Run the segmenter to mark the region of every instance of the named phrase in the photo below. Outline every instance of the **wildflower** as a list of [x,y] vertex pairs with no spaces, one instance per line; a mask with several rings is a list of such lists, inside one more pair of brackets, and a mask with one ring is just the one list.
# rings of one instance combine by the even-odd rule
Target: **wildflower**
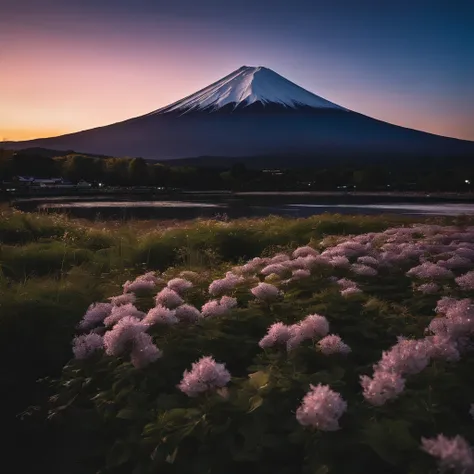
[[136,300],[136,296],[132,293],[127,293],[113,297],[108,298],[110,301],[112,305],[117,306],[136,303],[135,302]]
[[204,392],[216,390],[225,387],[232,377],[226,369],[225,364],[217,363],[212,357],[208,356],[207,357],[203,357],[197,362],[193,363],[191,371],[184,370],[183,378],[178,386],[181,391],[190,397],[194,397]]
[[294,251],[292,255],[294,258],[312,256],[316,256],[320,254],[316,250],[309,246],[304,246],[298,248]]
[[155,297],[155,301],[157,305],[162,305],[172,309],[184,303],[184,301],[177,292],[171,289],[166,287],[161,290]]
[[453,438],[448,438],[440,433],[437,438],[427,439],[422,437],[422,449],[433,457],[438,458],[439,466],[442,470],[453,470],[461,474],[472,474],[474,471],[474,459],[472,449],[465,439],[458,435]]
[[135,368],[139,369],[144,367],[155,361],[163,355],[161,351],[154,345],[152,339],[150,335],[144,332],[137,334],[135,338],[134,336],[132,348],[130,355],[132,364]]
[[124,352],[129,344],[133,344],[133,340],[141,333],[144,333],[148,327],[147,325],[142,323],[139,319],[133,317],[127,316],[119,321],[111,330],[106,332],[103,338],[106,355],[120,356]]
[[180,294],[189,289],[193,287],[193,283],[189,281],[182,278],[175,278],[168,281],[167,286],[170,289]]
[[258,299],[264,301],[271,301],[275,299],[279,296],[280,292],[275,286],[267,283],[259,283],[255,288],[251,289],[251,293]]
[[304,397],[301,405],[296,412],[296,417],[299,423],[304,426],[311,426],[323,431],[335,431],[339,429],[339,419],[347,408],[347,404],[338,393],[333,391],[326,385],[319,384],[316,386],[310,385],[310,391]]
[[311,276],[311,272],[308,270],[303,269],[299,269],[292,272],[292,278],[295,279],[302,279],[307,278]]
[[459,287],[465,290],[474,290],[474,271],[470,271],[470,272],[456,278],[455,280]]
[[360,378],[363,391],[363,395],[366,400],[373,405],[380,406],[384,404],[389,400],[394,399],[404,390],[405,384],[405,379],[402,378],[400,374],[393,372],[375,371],[372,379],[365,375]]
[[343,354],[347,354],[351,351],[350,347],[341,340],[340,336],[331,334],[326,336],[318,342],[318,346],[321,351],[324,355],[329,355],[338,353]]
[[290,328],[286,325],[281,322],[277,322],[270,326],[267,331],[267,334],[260,340],[259,345],[262,348],[267,348],[272,346],[276,344],[286,344],[290,336]]
[[80,360],[85,359],[92,355],[95,351],[103,349],[104,346],[102,337],[100,335],[93,333],[78,336],[73,339],[73,351],[75,358]]
[[111,303],[92,303],[88,308],[82,320],[79,324],[80,329],[90,329],[94,327],[103,322],[105,318],[109,315],[113,307]]
[[104,320],[104,325],[109,327],[112,326],[125,317],[133,317],[138,319],[142,319],[145,315],[142,311],[139,311],[133,304],[130,303],[119,306],[114,306],[111,311],[109,315]]
[[321,338],[327,335],[329,331],[329,324],[326,318],[316,314],[308,316],[303,320],[296,324],[290,326],[290,337],[287,342],[287,350],[290,351],[297,347],[303,340],[313,339],[317,337]]
[[197,320],[201,315],[200,311],[197,308],[193,306],[188,304],[183,304],[185,305],[178,306],[175,311],[177,319],[180,321],[186,321],[193,322]]
[[356,274],[362,276],[375,276],[378,274],[377,270],[369,266],[361,264],[352,264],[351,267],[351,271]]
[[144,325],[145,324],[152,326],[156,324],[161,324],[170,325],[178,323],[178,319],[175,310],[171,310],[161,305],[157,305],[156,307],[150,309],[145,317],[142,321]]

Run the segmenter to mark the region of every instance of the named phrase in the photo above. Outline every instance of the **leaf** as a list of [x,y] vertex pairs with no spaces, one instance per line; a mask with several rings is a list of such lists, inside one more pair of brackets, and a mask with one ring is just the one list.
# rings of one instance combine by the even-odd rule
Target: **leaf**
[[132,420],[136,418],[136,414],[135,411],[129,408],[125,408],[121,410],[120,410],[116,416],[118,418],[128,420]]
[[178,451],[178,447],[176,447],[173,452],[173,453],[167,456],[166,458],[166,462],[170,464],[173,464],[176,458]]
[[260,395],[256,395],[252,397],[249,400],[250,407],[247,413],[250,413],[254,411],[259,408],[262,404],[263,403],[263,399]]
[[263,371],[259,371],[248,375],[250,380],[249,382],[251,386],[257,390],[259,390],[267,385],[270,377],[268,373]]

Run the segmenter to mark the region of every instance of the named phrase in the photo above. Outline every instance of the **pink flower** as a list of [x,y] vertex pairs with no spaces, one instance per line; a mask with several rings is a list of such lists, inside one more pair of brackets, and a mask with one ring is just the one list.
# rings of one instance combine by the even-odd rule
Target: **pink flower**
[[317,338],[321,338],[327,335],[329,331],[329,324],[326,318],[316,314],[308,316],[303,320],[289,327],[290,337],[287,342],[287,350],[290,351],[297,347],[302,341]]
[[350,287],[346,289],[341,291],[341,295],[344,297],[348,297],[353,295],[362,293],[362,290],[357,287]]
[[351,271],[356,274],[362,276],[375,276],[378,274],[377,270],[369,266],[361,264],[352,264],[351,267]]
[[267,348],[272,346],[276,344],[286,344],[290,336],[289,326],[286,325],[281,322],[277,322],[272,325],[268,328],[267,334],[260,340],[259,345],[262,348]]
[[309,270],[302,269],[299,269],[292,272],[292,278],[295,279],[301,279],[308,278],[312,275],[311,274]]
[[123,286],[123,289],[124,293],[134,292],[145,291],[153,289],[156,285],[155,282],[148,280],[137,279],[133,281],[131,281],[127,280]]
[[103,349],[104,345],[103,343],[103,339],[100,335],[93,333],[89,333],[89,334],[77,336],[73,339],[73,351],[75,358],[80,360],[85,359],[89,357],[96,351]]
[[310,391],[304,397],[301,405],[296,412],[296,418],[301,425],[314,427],[322,431],[335,431],[339,429],[339,419],[347,408],[347,404],[338,393],[333,391],[326,385],[319,384],[316,386],[310,385]]
[[171,289],[166,287],[161,290],[155,297],[155,301],[157,305],[162,305],[172,309],[184,303],[184,300],[180,297],[178,293]]
[[474,290],[474,271],[470,271],[470,272],[456,278],[455,280],[459,287],[465,290]]
[[472,267],[472,263],[470,259],[465,258],[458,255],[455,255],[450,258],[446,260],[442,261],[438,261],[437,264],[446,268],[450,269],[467,268]]
[[414,277],[422,279],[440,279],[451,278],[455,275],[448,269],[436,264],[429,262],[425,262],[420,265],[409,270],[406,275],[410,277]]
[[422,449],[433,457],[438,458],[440,468],[443,470],[451,470],[463,474],[472,474],[474,471],[474,459],[472,449],[465,439],[459,435],[449,439],[440,433],[437,438],[427,439],[422,437]]
[[82,320],[79,324],[80,329],[90,329],[94,327],[103,322],[105,318],[109,315],[113,307],[111,303],[92,303],[88,308]]
[[256,257],[245,264],[239,267],[235,267],[233,270],[237,273],[242,274],[248,274],[257,273],[260,269],[264,267],[268,261],[268,259],[265,259],[260,257]]
[[222,294],[233,290],[236,286],[244,281],[244,278],[236,275],[228,271],[225,278],[221,279],[215,280],[210,284],[209,289],[209,294],[215,296],[222,295]]
[[145,332],[148,326],[136,318],[128,316],[126,316],[115,325],[112,330],[106,332],[103,338],[106,355],[119,356],[126,350],[129,345],[133,345],[133,342],[137,335]]
[[280,263],[273,263],[263,268],[260,273],[263,275],[267,275],[274,274],[281,276],[288,272],[288,268],[284,265]]
[[172,325],[178,323],[178,319],[176,316],[176,310],[171,310],[163,306],[158,305],[155,307],[150,309],[145,317],[142,322],[147,325],[152,326],[156,324]]
[[360,264],[371,266],[378,266],[379,263],[377,259],[371,256],[362,256],[357,259],[357,262]]
[[228,313],[232,308],[236,306],[237,300],[233,298],[227,296],[223,296],[220,300],[211,300],[206,303],[202,306],[201,313],[201,317],[205,318],[208,317],[216,317],[224,315]]
[[335,256],[333,257],[332,257],[329,263],[334,267],[339,268],[349,267],[350,263],[347,257],[343,256]]
[[251,289],[251,293],[258,299],[264,301],[271,301],[275,299],[279,296],[280,292],[275,286],[270,284],[261,282],[255,288]]
[[282,263],[287,261],[291,258],[289,256],[283,253],[278,253],[280,254],[277,254],[271,258],[270,257],[269,263],[272,264]]
[[355,288],[357,287],[357,283],[351,280],[344,278],[337,280],[336,278],[336,283],[340,286],[342,290],[346,290],[350,288]]
[[321,339],[317,344],[319,348],[324,355],[329,355],[338,353],[346,355],[351,352],[350,347],[341,340],[340,336],[336,335],[328,335]]
[[312,256],[316,256],[320,254],[316,250],[309,246],[304,246],[298,248],[294,251],[292,255],[294,258]]
[[199,361],[192,364],[192,371],[184,371],[183,378],[178,387],[181,391],[190,397],[198,396],[201,393],[208,391],[213,391],[217,389],[225,387],[231,379],[231,375],[226,369],[224,364],[217,363],[212,357],[208,356],[206,357],[202,357]]
[[131,362],[134,367],[138,369],[142,368],[146,366],[155,361],[163,355],[161,351],[154,345],[152,339],[150,335],[146,333],[140,333],[135,336],[133,340],[133,345],[130,356],[131,356]]
[[425,339],[417,340],[411,340],[399,337],[397,343],[388,351],[383,352],[382,359],[376,366],[376,371],[391,372],[395,372],[401,375],[416,374],[422,371],[428,364],[430,360],[430,352],[431,348],[429,343]]
[[127,293],[125,294],[124,294],[113,297],[108,298],[111,302],[112,305],[116,306],[135,303],[136,299],[136,296],[132,293]]
[[436,335],[432,336],[429,336],[425,338],[429,345],[429,356],[434,359],[439,359],[446,360],[450,362],[454,362],[460,360],[460,354],[457,342],[452,339],[448,336],[444,335]]
[[201,315],[199,310],[193,306],[188,304],[184,304],[176,308],[176,316],[179,321],[196,322]]
[[182,278],[175,278],[168,281],[167,286],[170,289],[180,294],[193,287],[193,283],[189,281]]
[[114,306],[111,311],[109,316],[104,319],[104,325],[108,327],[112,326],[118,322],[125,317],[133,317],[138,319],[142,319],[145,315],[144,313],[140,311],[132,304],[128,303],[129,304],[124,304],[120,306]]
[[393,372],[375,371],[372,379],[365,375],[361,377],[361,385],[364,390],[363,395],[366,400],[373,405],[380,406],[384,404],[389,400],[394,399],[404,390],[405,385],[405,381],[400,374]]

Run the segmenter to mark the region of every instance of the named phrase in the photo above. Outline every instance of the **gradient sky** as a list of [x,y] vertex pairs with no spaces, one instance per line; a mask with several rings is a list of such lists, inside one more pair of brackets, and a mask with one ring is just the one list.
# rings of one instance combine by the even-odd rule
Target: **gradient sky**
[[150,112],[192,93],[243,65],[268,67],[309,90],[339,105],[391,123],[448,136],[474,140],[474,0],[399,0],[395,1],[347,0],[237,0],[230,2],[217,0],[0,0],[0,140],[18,140],[50,136],[112,123]]

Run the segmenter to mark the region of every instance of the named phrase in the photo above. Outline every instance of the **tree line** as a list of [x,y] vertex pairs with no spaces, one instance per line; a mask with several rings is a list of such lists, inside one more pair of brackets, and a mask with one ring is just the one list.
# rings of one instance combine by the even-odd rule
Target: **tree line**
[[358,189],[366,191],[397,190],[442,191],[466,192],[473,190],[474,178],[474,163],[464,161],[454,162],[448,159],[442,160],[421,160],[401,163],[387,162],[366,164],[346,162],[303,168],[272,170],[262,170],[252,169],[241,163],[219,169],[218,168],[187,166],[170,166],[138,158],[103,158],[74,153],[56,157],[46,156],[39,153],[14,152],[0,149],[0,182],[11,181],[20,176],[32,176],[40,178],[62,178],[73,183],[83,180],[93,183],[102,183],[107,186],[146,186],[200,190],[240,190],[281,191],[298,190],[325,191]]

